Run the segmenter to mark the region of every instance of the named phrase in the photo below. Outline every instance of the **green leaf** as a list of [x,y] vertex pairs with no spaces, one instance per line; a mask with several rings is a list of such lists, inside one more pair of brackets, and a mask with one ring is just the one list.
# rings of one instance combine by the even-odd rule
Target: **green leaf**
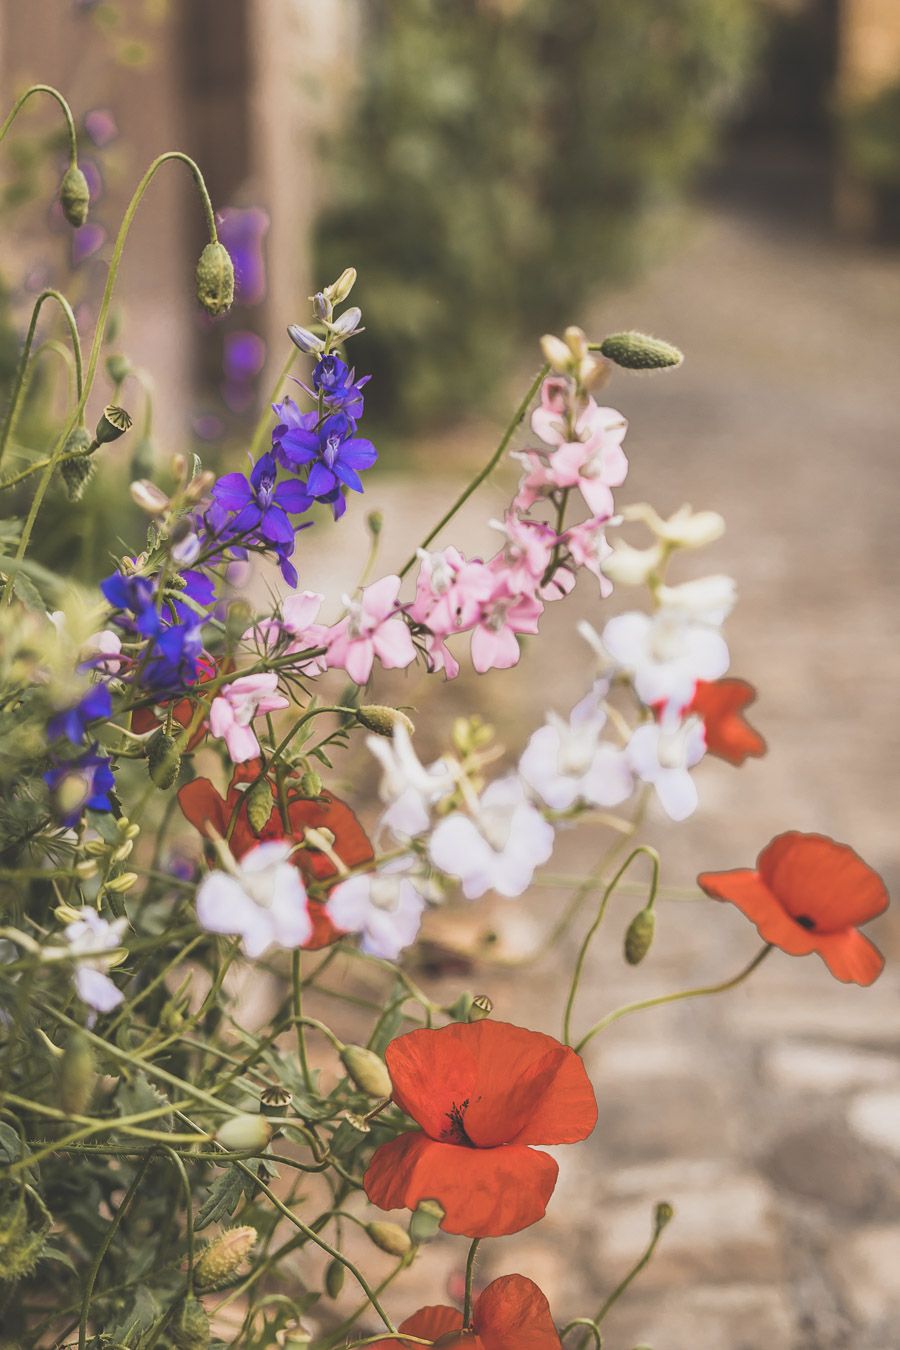
[[[120,1080],[116,1095],[116,1104],[119,1116],[129,1116],[156,1109],[169,1103],[169,1098],[159,1089],[150,1083],[144,1073],[137,1072],[129,1080]],[[172,1119],[170,1114],[165,1114],[147,1122],[150,1127],[164,1131],[172,1129]]]
[[233,1214],[240,1200],[251,1196],[254,1189],[253,1181],[235,1167],[230,1166],[212,1184],[195,1218],[195,1230],[199,1231],[212,1223],[222,1221]]
[[31,611],[45,613],[47,609],[47,605],[33,581],[23,572],[16,572],[13,581],[13,591],[17,598]]

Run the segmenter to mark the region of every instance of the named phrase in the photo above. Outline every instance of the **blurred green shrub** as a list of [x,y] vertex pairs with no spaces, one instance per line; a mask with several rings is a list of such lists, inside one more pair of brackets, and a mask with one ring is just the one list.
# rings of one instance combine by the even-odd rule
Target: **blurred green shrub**
[[496,0],[385,0],[369,7],[362,52],[362,85],[353,115],[326,152],[332,194],[319,228],[319,275],[335,275],[350,262],[361,270],[361,295],[371,330],[356,349],[360,365],[379,372],[376,396],[399,419],[425,421],[483,397],[510,363],[522,330],[548,327],[577,310],[586,282],[593,286],[623,275],[640,256],[645,224],[659,206],[676,198],[711,147],[724,109],[742,87],[754,50],[751,0]]
[[872,99],[846,107],[841,114],[842,145],[846,163],[861,180],[877,189],[900,190],[900,82],[889,86]]

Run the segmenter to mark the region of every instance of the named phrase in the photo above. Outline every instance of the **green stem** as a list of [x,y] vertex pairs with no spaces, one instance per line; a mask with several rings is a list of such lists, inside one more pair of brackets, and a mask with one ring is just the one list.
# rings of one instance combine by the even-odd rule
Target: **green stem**
[[93,1289],[103,1260],[140,1186],[152,1160],[153,1155],[149,1154],[139,1167],[114,1217],[109,1226],[88,1273],[81,1305],[78,1346],[79,1350],[85,1350],[87,1338],[87,1325]]
[[733,977],[719,984],[698,987],[627,1004],[611,1012],[597,1022],[574,1048],[579,1055],[593,1037],[620,1018],[642,1010],[687,999],[712,995],[728,991],[745,981],[768,955],[772,949],[771,944],[766,944],[746,967]]
[[187,1291],[189,1295],[193,1294],[194,1233],[193,1198],[191,1186],[183,1160],[175,1150],[168,1146],[164,1146],[161,1151],[169,1158],[178,1173],[184,1197],[185,1207],[185,1232],[187,1251]]
[[[496,449],[482,469],[470,482],[460,495],[421,543],[419,547],[425,550],[458,512],[469,498],[492,473],[502,458],[516,430],[526,415],[531,403],[549,372],[549,366],[545,364],[535,377],[509,423]],[[401,579],[416,564],[418,553],[413,553],[399,572]]]
[[[569,1333],[576,1328],[582,1326],[588,1328],[595,1340],[595,1350],[602,1350],[603,1340],[599,1329],[594,1321],[588,1318],[576,1318],[569,1322],[560,1333],[560,1340],[564,1340]],[[582,1346],[586,1342],[582,1340]]]
[[[607,1298],[601,1306],[593,1321],[595,1325],[599,1325],[616,1302],[626,1291],[632,1283],[648,1264],[652,1257],[666,1225],[657,1217],[654,1222],[653,1231],[649,1242],[643,1253],[637,1262]],[[587,1337],[581,1340],[581,1348],[586,1345]],[[671,1217],[671,1209],[668,1216]]]
[[[651,860],[652,874],[647,906],[652,905],[658,887],[660,863],[659,856],[656,850],[646,845],[639,845],[629,855],[607,886],[603,894],[596,916],[583,941],[577,960],[571,983],[563,1020],[563,1039],[565,1045],[571,1045],[571,1020],[575,1002],[587,955],[592,941],[604,918],[609,901],[622,877],[635,859],[644,854]],[[580,1051],[582,1042],[576,1049]]]
[[255,460],[262,449],[270,423],[271,411],[271,405],[275,400],[299,353],[297,348],[292,345],[290,353],[278,375],[257,421],[251,441],[250,450],[251,457]]
[[44,93],[52,97],[59,105],[65,118],[69,142],[70,164],[74,166],[77,162],[77,134],[71,109],[67,101],[59,91],[51,85],[36,84],[28,88],[16,101],[0,128],[0,142],[2,142],[20,110],[31,96],[38,93]]
[[475,1263],[481,1239],[476,1238],[472,1242],[468,1253],[465,1276],[465,1288],[463,1314],[463,1327],[468,1330],[471,1326],[472,1320],[473,1288]]
[[[53,300],[59,305],[68,328],[75,362],[76,386],[77,397],[80,405],[83,391],[83,369],[81,344],[74,313],[68,300],[62,293],[54,288],[49,288],[42,291],[35,300],[13,387],[0,432],[0,463],[4,456],[8,441],[13,432],[25,383],[25,378],[40,312],[46,300]],[[10,483],[5,483],[0,486],[7,487]]]

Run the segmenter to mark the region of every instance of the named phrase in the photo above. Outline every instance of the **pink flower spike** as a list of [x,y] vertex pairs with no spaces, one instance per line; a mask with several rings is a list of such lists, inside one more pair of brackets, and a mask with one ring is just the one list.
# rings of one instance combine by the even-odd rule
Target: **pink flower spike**
[[255,717],[289,707],[289,700],[277,692],[277,675],[274,671],[240,677],[229,684],[212,700],[209,722],[212,735],[225,740],[229,755],[234,764],[242,763],[259,756],[260,748],[251,724]]
[[480,674],[492,668],[507,669],[517,664],[520,654],[516,634],[520,633],[534,635],[538,630],[538,620],[545,606],[535,596],[519,595],[502,595],[502,588],[498,588],[498,597],[487,606],[472,636],[471,654],[474,668]]
[[347,600],[349,614],[327,632],[328,666],[343,668],[355,683],[362,685],[368,683],[375,657],[387,668],[403,668],[415,660],[415,650],[406,621],[397,613],[397,597],[401,582],[397,575],[388,575],[364,589],[358,601]]

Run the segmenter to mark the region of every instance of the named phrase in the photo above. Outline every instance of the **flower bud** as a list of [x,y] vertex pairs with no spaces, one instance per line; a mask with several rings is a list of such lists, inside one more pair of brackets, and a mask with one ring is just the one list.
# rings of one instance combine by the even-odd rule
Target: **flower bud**
[[234,295],[234,267],[228,251],[222,244],[217,241],[208,243],[202,251],[196,270],[196,291],[198,300],[206,311],[215,318],[226,313],[232,306]]
[[257,1231],[251,1226],[238,1226],[225,1229],[203,1249],[194,1265],[195,1286],[200,1290],[213,1290],[221,1287],[234,1276],[257,1240]]
[[335,282],[325,288],[325,294],[335,304],[341,304],[347,299],[357,279],[357,270],[353,267],[345,268]]
[[158,486],[148,479],[142,479],[130,483],[130,494],[132,499],[138,507],[150,516],[162,516],[170,509],[170,498]]
[[669,1202],[660,1202],[655,1206],[654,1217],[654,1227],[657,1234],[661,1233],[674,1216],[674,1208]]
[[72,1034],[67,1043],[59,1067],[59,1088],[62,1107],[70,1115],[83,1115],[92,1095],[97,1077],[92,1049],[84,1034],[78,1031]]
[[608,336],[600,344],[600,350],[603,356],[623,368],[638,370],[659,369],[677,367],[683,362],[683,353],[671,344],[638,332],[624,332]]
[[96,876],[98,871],[97,864],[94,858],[87,858],[76,863],[74,870],[79,879],[86,881],[92,879]]
[[445,1214],[443,1207],[436,1201],[430,1200],[425,1200],[420,1202],[413,1214],[409,1224],[409,1232],[412,1242],[417,1245],[430,1240],[436,1236]]
[[290,325],[287,330],[289,338],[300,351],[306,354],[320,354],[324,349],[325,345],[324,341],[309,330],[298,325]]
[[396,1257],[405,1257],[412,1248],[412,1242],[407,1231],[397,1224],[384,1221],[375,1221],[366,1225],[366,1232],[375,1245],[381,1250]]
[[264,1089],[260,1095],[260,1112],[266,1116],[284,1116],[290,1108],[293,1100],[291,1092],[287,1089],[279,1085]]
[[401,724],[411,736],[415,730],[414,724],[408,716],[400,711],[385,705],[362,705],[355,710],[358,721],[367,729],[381,736],[392,737],[397,726]]
[[333,311],[333,305],[324,292],[317,292],[314,296],[310,297],[316,317],[322,321],[327,321],[331,319]]
[[119,353],[115,353],[108,356],[105,363],[107,374],[115,385],[121,385],[131,373],[133,369],[132,363],[126,355]]
[[95,430],[95,444],[99,445],[112,442],[118,439],[128,431],[132,425],[132,420],[128,412],[116,405],[108,405],[104,410]]
[[381,511],[377,510],[371,510],[366,517],[366,523],[370,533],[373,538],[378,538],[381,533],[383,526],[383,515]]
[[324,1279],[325,1289],[330,1298],[335,1299],[339,1296],[343,1287],[345,1278],[345,1268],[342,1262],[332,1259],[327,1266]]
[[155,785],[162,790],[168,790],[177,779],[181,764],[181,756],[175,739],[161,728],[150,739],[146,746],[146,753],[150,778]]
[[653,940],[655,928],[655,914],[651,908],[644,908],[633,918],[626,932],[624,943],[624,953],[626,961],[631,965],[638,965],[644,958],[649,950]]
[[105,889],[116,894],[123,894],[132,889],[138,880],[138,874],[134,872],[126,871],[105,883]]
[[563,338],[572,356],[581,361],[588,356],[588,345],[585,333],[579,326],[568,326],[564,332]]
[[363,331],[360,325],[362,313],[358,307],[350,307],[333,322],[329,326],[334,337],[341,341],[345,341],[359,332]]
[[87,180],[83,172],[77,164],[71,164],[62,178],[60,188],[60,201],[64,217],[73,228],[80,228],[87,219],[90,203],[90,192]]
[[390,1098],[393,1089],[389,1073],[383,1060],[374,1052],[364,1047],[356,1045],[346,1045],[341,1052],[341,1059],[351,1080],[360,1090],[373,1097],[380,1098]]
[[312,1343],[313,1338],[310,1332],[301,1321],[297,1320],[290,1323],[276,1332],[275,1343],[282,1350],[307,1350]]
[[85,427],[76,427],[70,434],[64,447],[64,455],[73,455],[73,458],[64,458],[60,464],[60,472],[68,499],[74,502],[80,500],[87,484],[93,475],[95,465],[90,457],[94,444]]
[[478,994],[473,1000],[468,1016],[469,1023],[486,1019],[492,1014],[494,1005],[491,999],[486,994]]
[[210,1343],[210,1326],[208,1316],[202,1303],[197,1298],[189,1296],[182,1301],[171,1327],[172,1339],[177,1350],[206,1350]]
[[230,641],[235,642],[242,638],[253,618],[253,609],[246,600],[238,599],[229,605],[225,620],[226,635]]
[[552,334],[545,334],[540,341],[541,349],[546,363],[556,372],[560,374],[569,374],[572,367],[572,353],[566,343]]
[[247,809],[247,819],[254,834],[259,836],[268,823],[272,813],[274,802],[271,785],[267,779],[263,777],[256,781],[248,791],[246,799]]
[[300,793],[305,798],[314,799],[319,797],[323,790],[323,783],[319,774],[314,770],[307,770],[302,775],[299,782]]
[[266,1118],[259,1114],[244,1113],[228,1119],[218,1130],[215,1137],[219,1144],[230,1151],[264,1150],[271,1137],[272,1129]]

